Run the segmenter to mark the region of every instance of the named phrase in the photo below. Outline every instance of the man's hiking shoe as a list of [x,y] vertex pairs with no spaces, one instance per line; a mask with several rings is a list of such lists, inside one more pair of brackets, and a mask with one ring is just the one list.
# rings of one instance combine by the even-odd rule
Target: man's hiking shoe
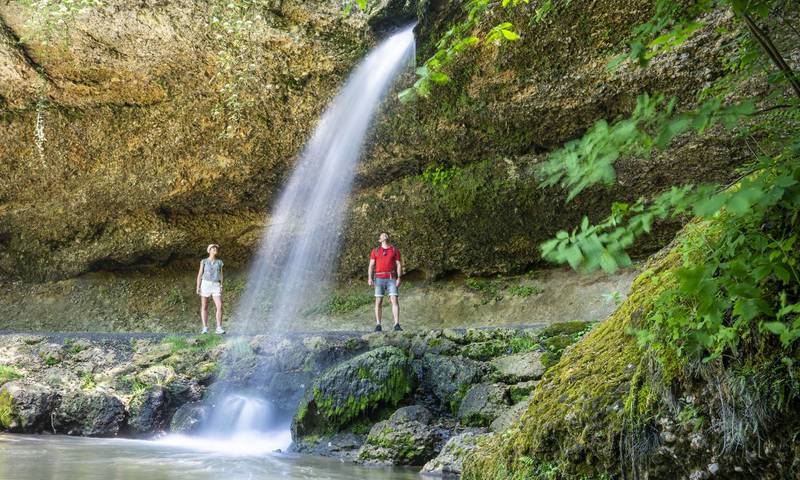
[[379,324],[377,324],[375,328],[375,332],[381,332],[382,330],[382,326]]
[[399,323],[395,324],[394,325],[394,331],[401,331],[403,330],[400,325]]
[[226,331],[220,327],[217,327],[216,330],[216,334],[222,335],[226,333]]
[[206,327],[204,327],[201,332],[201,334],[207,334],[208,332],[208,328]]

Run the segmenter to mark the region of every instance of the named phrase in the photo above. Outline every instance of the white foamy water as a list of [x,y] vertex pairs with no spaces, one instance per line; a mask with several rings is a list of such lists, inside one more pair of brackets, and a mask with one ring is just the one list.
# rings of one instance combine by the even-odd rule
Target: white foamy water
[[413,61],[415,44],[412,26],[390,37],[374,49],[352,73],[343,88],[324,113],[298,161],[269,218],[269,224],[251,268],[244,293],[234,316],[237,330],[250,331],[280,330],[289,322],[297,322],[302,311],[315,304],[330,278],[339,246],[343,220],[357,162],[372,119],[400,71]]
[[286,451],[292,442],[291,434],[288,429],[258,432],[247,431],[226,436],[204,435],[200,436],[178,435],[168,435],[153,442],[163,446],[228,456],[261,456],[278,451]]

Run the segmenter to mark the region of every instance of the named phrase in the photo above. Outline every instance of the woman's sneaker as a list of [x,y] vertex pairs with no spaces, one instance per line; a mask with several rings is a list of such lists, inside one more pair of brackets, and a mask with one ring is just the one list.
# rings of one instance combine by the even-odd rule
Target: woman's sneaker
[[201,330],[201,334],[206,334],[208,333],[208,329],[207,327],[203,327],[202,332]]
[[220,327],[217,327],[216,330],[216,334],[217,334],[221,335],[226,333],[226,331]]

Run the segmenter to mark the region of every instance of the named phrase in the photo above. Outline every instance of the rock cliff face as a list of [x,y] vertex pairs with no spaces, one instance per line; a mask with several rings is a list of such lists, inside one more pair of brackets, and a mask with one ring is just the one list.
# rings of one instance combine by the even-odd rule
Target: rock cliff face
[[[349,70],[386,29],[414,15],[421,15],[419,58],[423,61],[446,26],[463,15],[459,2],[382,2],[374,11],[343,16],[338,1],[274,1],[261,3],[233,52],[238,96],[224,95],[226,63],[220,63],[220,33],[209,26],[216,2],[138,2],[115,0],[102,9],[79,14],[56,40],[45,45],[29,21],[32,13],[15,2],[0,5],[0,153],[3,171],[0,191],[0,277],[40,281],[96,271],[171,265],[199,256],[210,241],[222,243],[229,266],[245,265],[268,219],[264,214],[320,113]],[[533,5],[519,7],[511,18],[523,40],[507,46],[483,45],[459,58],[450,73],[453,83],[435,89],[433,99],[408,106],[389,99],[366,152],[345,233],[340,272],[344,277],[361,273],[364,254],[380,228],[389,229],[405,253],[407,268],[434,277],[446,272],[489,273],[524,269],[539,261],[537,244],[558,229],[573,225],[583,213],[601,216],[614,199],[650,194],[669,184],[722,178],[740,159],[736,145],[725,139],[684,138],[670,151],[651,159],[627,159],[622,166],[619,186],[610,191],[594,190],[565,205],[560,192],[540,190],[531,170],[551,150],[576,137],[597,120],[628,113],[638,92],[660,90],[687,99],[720,72],[721,35],[714,29],[727,19],[711,18],[706,31],[644,73],[629,69],[609,74],[603,67],[627,32],[650,15],[651,2],[604,2],[573,2],[541,23],[533,22]],[[430,165],[440,165],[453,174],[444,190],[419,175]],[[675,226],[667,226],[642,245],[645,250],[663,245]],[[230,100],[220,116],[213,114],[221,98]],[[477,28],[487,29],[497,16]]]

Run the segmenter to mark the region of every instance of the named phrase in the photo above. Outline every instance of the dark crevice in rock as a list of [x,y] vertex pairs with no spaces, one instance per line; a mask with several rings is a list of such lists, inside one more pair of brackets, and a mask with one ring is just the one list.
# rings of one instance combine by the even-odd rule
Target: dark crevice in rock
[[43,65],[34,60],[24,43],[16,32],[12,29],[0,14],[0,32],[9,40],[9,44],[13,46],[27,64],[45,80],[49,83],[53,84],[53,81],[49,74]]

